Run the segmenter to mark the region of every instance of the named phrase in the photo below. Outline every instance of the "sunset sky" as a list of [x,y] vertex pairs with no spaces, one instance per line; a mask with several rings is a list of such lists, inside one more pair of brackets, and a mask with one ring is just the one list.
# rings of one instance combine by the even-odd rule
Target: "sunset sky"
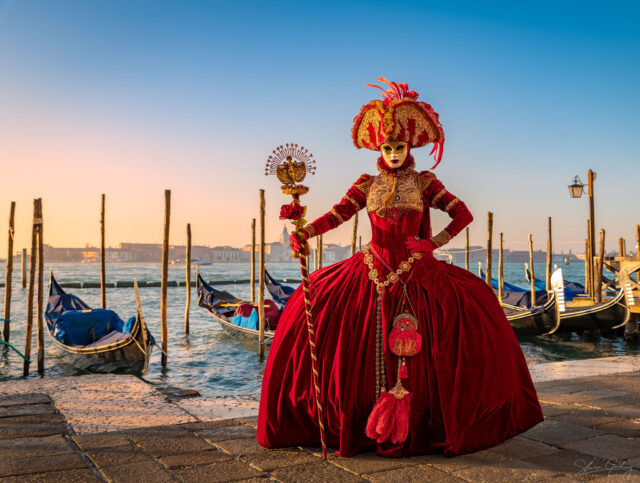
[[[284,198],[275,177],[264,177],[265,158],[276,145],[291,141],[307,146],[318,160],[318,174],[306,180],[312,191],[305,198],[311,220],[329,210],[361,173],[375,173],[376,152],[355,149],[349,137],[353,118],[377,92],[366,85],[381,76],[407,83],[439,112],[446,136],[443,161],[434,171],[450,191],[466,202],[476,219],[470,227],[474,245],[486,242],[486,211],[494,211],[495,235],[502,230],[508,247],[524,249],[528,233],[533,233],[538,249],[544,246],[547,216],[553,216],[556,250],[583,251],[588,201],[569,199],[567,186],[577,173],[586,184],[588,168],[596,170],[596,226],[607,230],[608,249],[613,249],[619,236],[626,236],[628,249],[635,248],[635,225],[640,222],[640,9],[635,2],[437,2],[252,2],[103,0],[53,1],[0,0],[0,258],[6,257],[6,224],[11,200],[17,202],[16,250],[28,245],[34,197],[43,197],[45,243],[55,246],[98,244],[100,193],[107,195],[107,246],[123,242],[161,243],[165,188],[172,189],[171,243],[185,243],[185,223],[191,222],[194,244],[240,246],[249,241],[251,218],[257,216],[259,188],[267,190],[267,241],[275,240],[285,225],[276,218]],[[351,223],[325,236],[328,242],[348,243]],[[414,151],[418,170],[430,169],[433,163],[426,148]],[[440,213],[433,221],[437,232],[449,219]],[[361,223],[364,242],[369,236],[368,223]],[[451,246],[462,246],[460,237]]]

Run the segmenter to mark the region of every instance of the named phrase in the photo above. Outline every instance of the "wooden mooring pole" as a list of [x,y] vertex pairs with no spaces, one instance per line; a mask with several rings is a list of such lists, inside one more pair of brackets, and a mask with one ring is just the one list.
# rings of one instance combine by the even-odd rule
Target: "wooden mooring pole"
[[184,328],[185,334],[189,334],[189,318],[191,298],[191,226],[188,222],[186,228],[187,238],[185,259],[186,271],[185,275],[186,277],[186,300],[185,307],[184,324]]
[[259,265],[258,307],[259,323],[259,331],[258,348],[260,360],[264,357],[264,342],[265,320],[264,304],[265,300],[265,214],[265,189],[260,189],[259,209],[260,225]]
[[600,228],[599,239],[599,251],[598,255],[597,276],[595,287],[595,291],[596,301],[598,303],[602,302],[602,291],[603,271],[604,267],[605,245],[605,230]]
[[16,203],[12,201],[10,205],[9,225],[8,234],[8,249],[5,276],[5,287],[4,310],[4,327],[3,336],[5,341],[9,343],[10,335],[11,303],[12,291],[13,258],[13,247],[15,228],[14,230],[15,220],[15,207]]
[[167,293],[168,271],[169,247],[170,219],[171,195],[171,191],[167,189],[165,193],[164,234],[163,238],[162,253],[161,295],[161,340],[162,350],[161,363],[164,368],[167,364],[167,353],[168,349],[167,332]]
[[586,238],[585,241],[585,290],[590,297],[591,295],[590,289],[589,270],[589,245],[588,238]]
[[552,242],[552,218],[548,216],[548,232],[547,247],[546,270],[545,288],[547,291],[551,290],[551,282],[550,282],[552,270],[553,261]]
[[466,227],[465,232],[465,269],[468,271],[470,267],[470,236],[469,227]]
[[356,241],[357,237],[358,221],[358,213],[354,213],[356,214],[353,217],[353,227],[351,243],[351,256],[355,255],[356,251]]
[[625,257],[626,255],[626,242],[624,238],[620,236],[619,241],[619,256],[621,257]]
[[317,259],[318,257],[317,267],[318,269],[322,268],[323,264],[323,235],[319,235],[317,238]]
[[101,194],[101,212],[100,223],[101,235],[100,258],[100,278],[101,300],[101,305],[104,310],[106,307],[106,278],[105,247],[105,194]]
[[37,248],[38,254],[38,280],[37,305],[37,339],[38,361],[38,372],[44,375],[44,322],[43,318],[44,314],[44,290],[43,283],[44,271],[43,248],[43,222],[42,199],[38,198],[38,223],[37,236],[38,244]]
[[360,252],[362,249],[362,236],[359,236],[358,249]]
[[23,247],[22,251],[21,262],[21,286],[23,289],[26,288],[27,280],[27,274],[26,270],[27,260],[27,249]]
[[530,277],[531,304],[532,307],[536,305],[536,300],[535,277],[534,262],[533,241],[532,234],[528,234],[529,252]]
[[502,301],[502,297],[504,282],[504,276],[503,241],[503,234],[501,231],[499,234],[499,250],[498,271],[499,269],[498,278],[498,298],[501,303]]
[[29,362],[31,355],[33,320],[33,306],[35,279],[36,274],[35,271],[36,266],[34,262],[37,258],[37,212],[38,199],[34,199],[34,209],[32,230],[29,277],[27,301],[26,327],[25,334],[25,349],[24,354],[26,359],[24,362],[24,375],[29,376]]
[[640,257],[640,224],[637,224],[636,227],[636,246],[637,256]]
[[492,287],[492,241],[493,219],[493,213],[488,211],[488,227],[487,231],[486,266],[486,282],[489,287]]
[[589,259],[588,263],[589,273],[589,293],[592,300],[594,299],[595,272],[594,267],[594,251],[593,247],[594,243],[593,237],[591,235],[592,223],[590,218],[587,223],[589,236],[587,240]]
[[255,274],[256,266],[256,219],[253,217],[251,225],[251,273],[250,277],[251,281],[251,286],[250,290],[251,296],[251,302],[255,304],[255,292],[256,272]]

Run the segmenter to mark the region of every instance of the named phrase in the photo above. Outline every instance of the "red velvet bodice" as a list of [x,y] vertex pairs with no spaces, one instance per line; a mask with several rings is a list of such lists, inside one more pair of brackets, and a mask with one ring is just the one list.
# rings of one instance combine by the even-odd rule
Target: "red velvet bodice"
[[[342,224],[362,208],[367,207],[372,230],[371,245],[376,253],[384,259],[391,268],[395,270],[401,261],[407,260],[410,255],[405,246],[407,238],[417,236],[422,239],[431,238],[436,246],[440,246],[457,234],[472,221],[473,217],[463,202],[447,191],[433,173],[426,171],[419,173],[410,168],[396,173],[382,173],[378,176],[362,175],[347,192],[340,202],[327,213],[304,228],[310,236],[319,235]],[[432,206],[446,212],[451,216],[452,220],[444,230],[432,238],[431,233],[429,210]],[[390,271],[376,258],[375,263],[376,267],[383,276]]]

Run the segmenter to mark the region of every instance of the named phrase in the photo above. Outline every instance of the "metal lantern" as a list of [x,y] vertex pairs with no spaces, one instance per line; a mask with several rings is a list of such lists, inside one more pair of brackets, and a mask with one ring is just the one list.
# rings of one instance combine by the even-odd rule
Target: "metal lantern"
[[574,179],[572,184],[568,186],[571,198],[579,198],[582,196],[583,190],[585,185],[581,182],[581,180],[577,174]]

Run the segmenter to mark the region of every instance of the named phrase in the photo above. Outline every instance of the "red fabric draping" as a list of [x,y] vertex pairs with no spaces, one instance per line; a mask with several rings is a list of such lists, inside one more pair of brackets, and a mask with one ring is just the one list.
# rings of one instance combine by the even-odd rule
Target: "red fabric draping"
[[[406,361],[409,377],[402,383],[412,394],[408,437],[404,443],[378,443],[364,435],[367,419],[375,403],[375,367],[376,289],[368,274],[361,251],[353,257],[313,272],[311,278],[316,294],[313,313],[320,370],[320,384],[325,410],[327,443],[342,457],[373,449],[382,455],[396,457],[443,451],[446,457],[467,453],[497,444],[532,427],[544,419],[522,350],[492,290],[479,278],[465,270],[437,260],[429,253],[414,262],[411,271],[401,275],[419,322],[422,351]],[[257,438],[260,445],[271,448],[299,445],[316,446],[320,445],[302,292],[299,288],[291,296],[281,316],[265,368],[258,421]],[[404,247],[405,238],[419,234],[423,237],[431,235],[427,204],[423,212],[412,211],[393,221],[370,214],[372,229],[372,247],[387,263],[373,262],[383,278],[388,273],[387,264],[394,268],[409,256]],[[382,298],[383,332],[385,342],[401,299],[401,282],[387,288]],[[387,388],[396,383],[398,358],[385,350]]]

